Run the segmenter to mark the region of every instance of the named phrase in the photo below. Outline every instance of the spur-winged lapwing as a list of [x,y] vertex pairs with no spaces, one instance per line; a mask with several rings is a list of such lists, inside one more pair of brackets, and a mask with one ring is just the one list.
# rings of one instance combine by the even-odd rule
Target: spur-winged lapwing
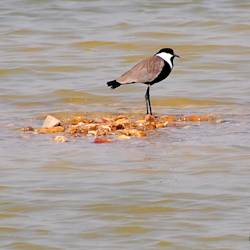
[[113,89],[114,89],[122,85],[137,83],[142,83],[148,85],[145,96],[147,113],[152,115],[152,112],[150,98],[150,86],[165,79],[170,73],[174,67],[173,61],[174,57],[180,57],[174,53],[173,49],[169,48],[163,48],[158,52],[154,55],[141,61],[133,67],[128,71],[115,80],[107,82],[107,85]]

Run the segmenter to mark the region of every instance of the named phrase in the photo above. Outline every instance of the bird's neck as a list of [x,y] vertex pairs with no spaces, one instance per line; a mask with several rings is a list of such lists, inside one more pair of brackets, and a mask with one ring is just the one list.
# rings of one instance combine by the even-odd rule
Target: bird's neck
[[173,66],[173,55],[170,54],[165,52],[162,52],[155,55],[161,58],[166,62],[167,62],[172,70]]

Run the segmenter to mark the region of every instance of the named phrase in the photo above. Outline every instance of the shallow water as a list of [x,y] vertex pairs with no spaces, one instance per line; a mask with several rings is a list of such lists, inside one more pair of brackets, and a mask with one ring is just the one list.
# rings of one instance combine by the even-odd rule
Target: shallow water
[[[98,249],[216,249],[221,250],[249,249],[250,199],[249,195],[250,155],[250,112],[249,103],[250,30],[249,1],[133,1],[104,1],[57,0],[53,1],[23,0],[10,0],[1,2],[0,51],[0,96],[1,114],[0,118],[1,164],[0,187],[0,248],[13,250]],[[175,64],[174,70],[167,80],[155,85],[151,91],[153,110],[159,114],[210,113],[220,116],[225,122],[216,124],[202,123],[186,128],[167,128],[159,130],[146,139],[134,139],[102,145],[94,145],[91,138],[72,139],[68,144],[55,144],[50,135],[34,136],[20,133],[16,128],[29,125],[39,126],[47,113],[100,112],[145,113],[144,95],[145,85],[129,86],[112,91],[104,83],[113,79],[139,60],[156,52],[163,47],[172,47],[181,57]]]

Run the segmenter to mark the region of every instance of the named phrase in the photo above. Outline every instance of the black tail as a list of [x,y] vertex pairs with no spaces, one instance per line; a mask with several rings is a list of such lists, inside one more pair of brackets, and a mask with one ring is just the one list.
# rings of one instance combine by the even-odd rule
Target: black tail
[[107,85],[113,89],[114,89],[120,86],[121,84],[115,80],[107,82]]

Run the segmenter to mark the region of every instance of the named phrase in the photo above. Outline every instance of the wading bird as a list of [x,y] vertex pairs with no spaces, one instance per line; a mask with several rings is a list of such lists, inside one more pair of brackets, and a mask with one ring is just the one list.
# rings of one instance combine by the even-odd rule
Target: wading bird
[[145,96],[147,113],[152,115],[152,111],[150,97],[150,86],[165,79],[170,73],[174,67],[173,61],[175,57],[180,57],[174,53],[173,49],[169,48],[164,48],[152,56],[143,60],[138,63],[128,71],[123,74],[115,80],[107,82],[107,85],[113,89],[114,89],[122,85],[137,83],[142,83],[148,85]]

